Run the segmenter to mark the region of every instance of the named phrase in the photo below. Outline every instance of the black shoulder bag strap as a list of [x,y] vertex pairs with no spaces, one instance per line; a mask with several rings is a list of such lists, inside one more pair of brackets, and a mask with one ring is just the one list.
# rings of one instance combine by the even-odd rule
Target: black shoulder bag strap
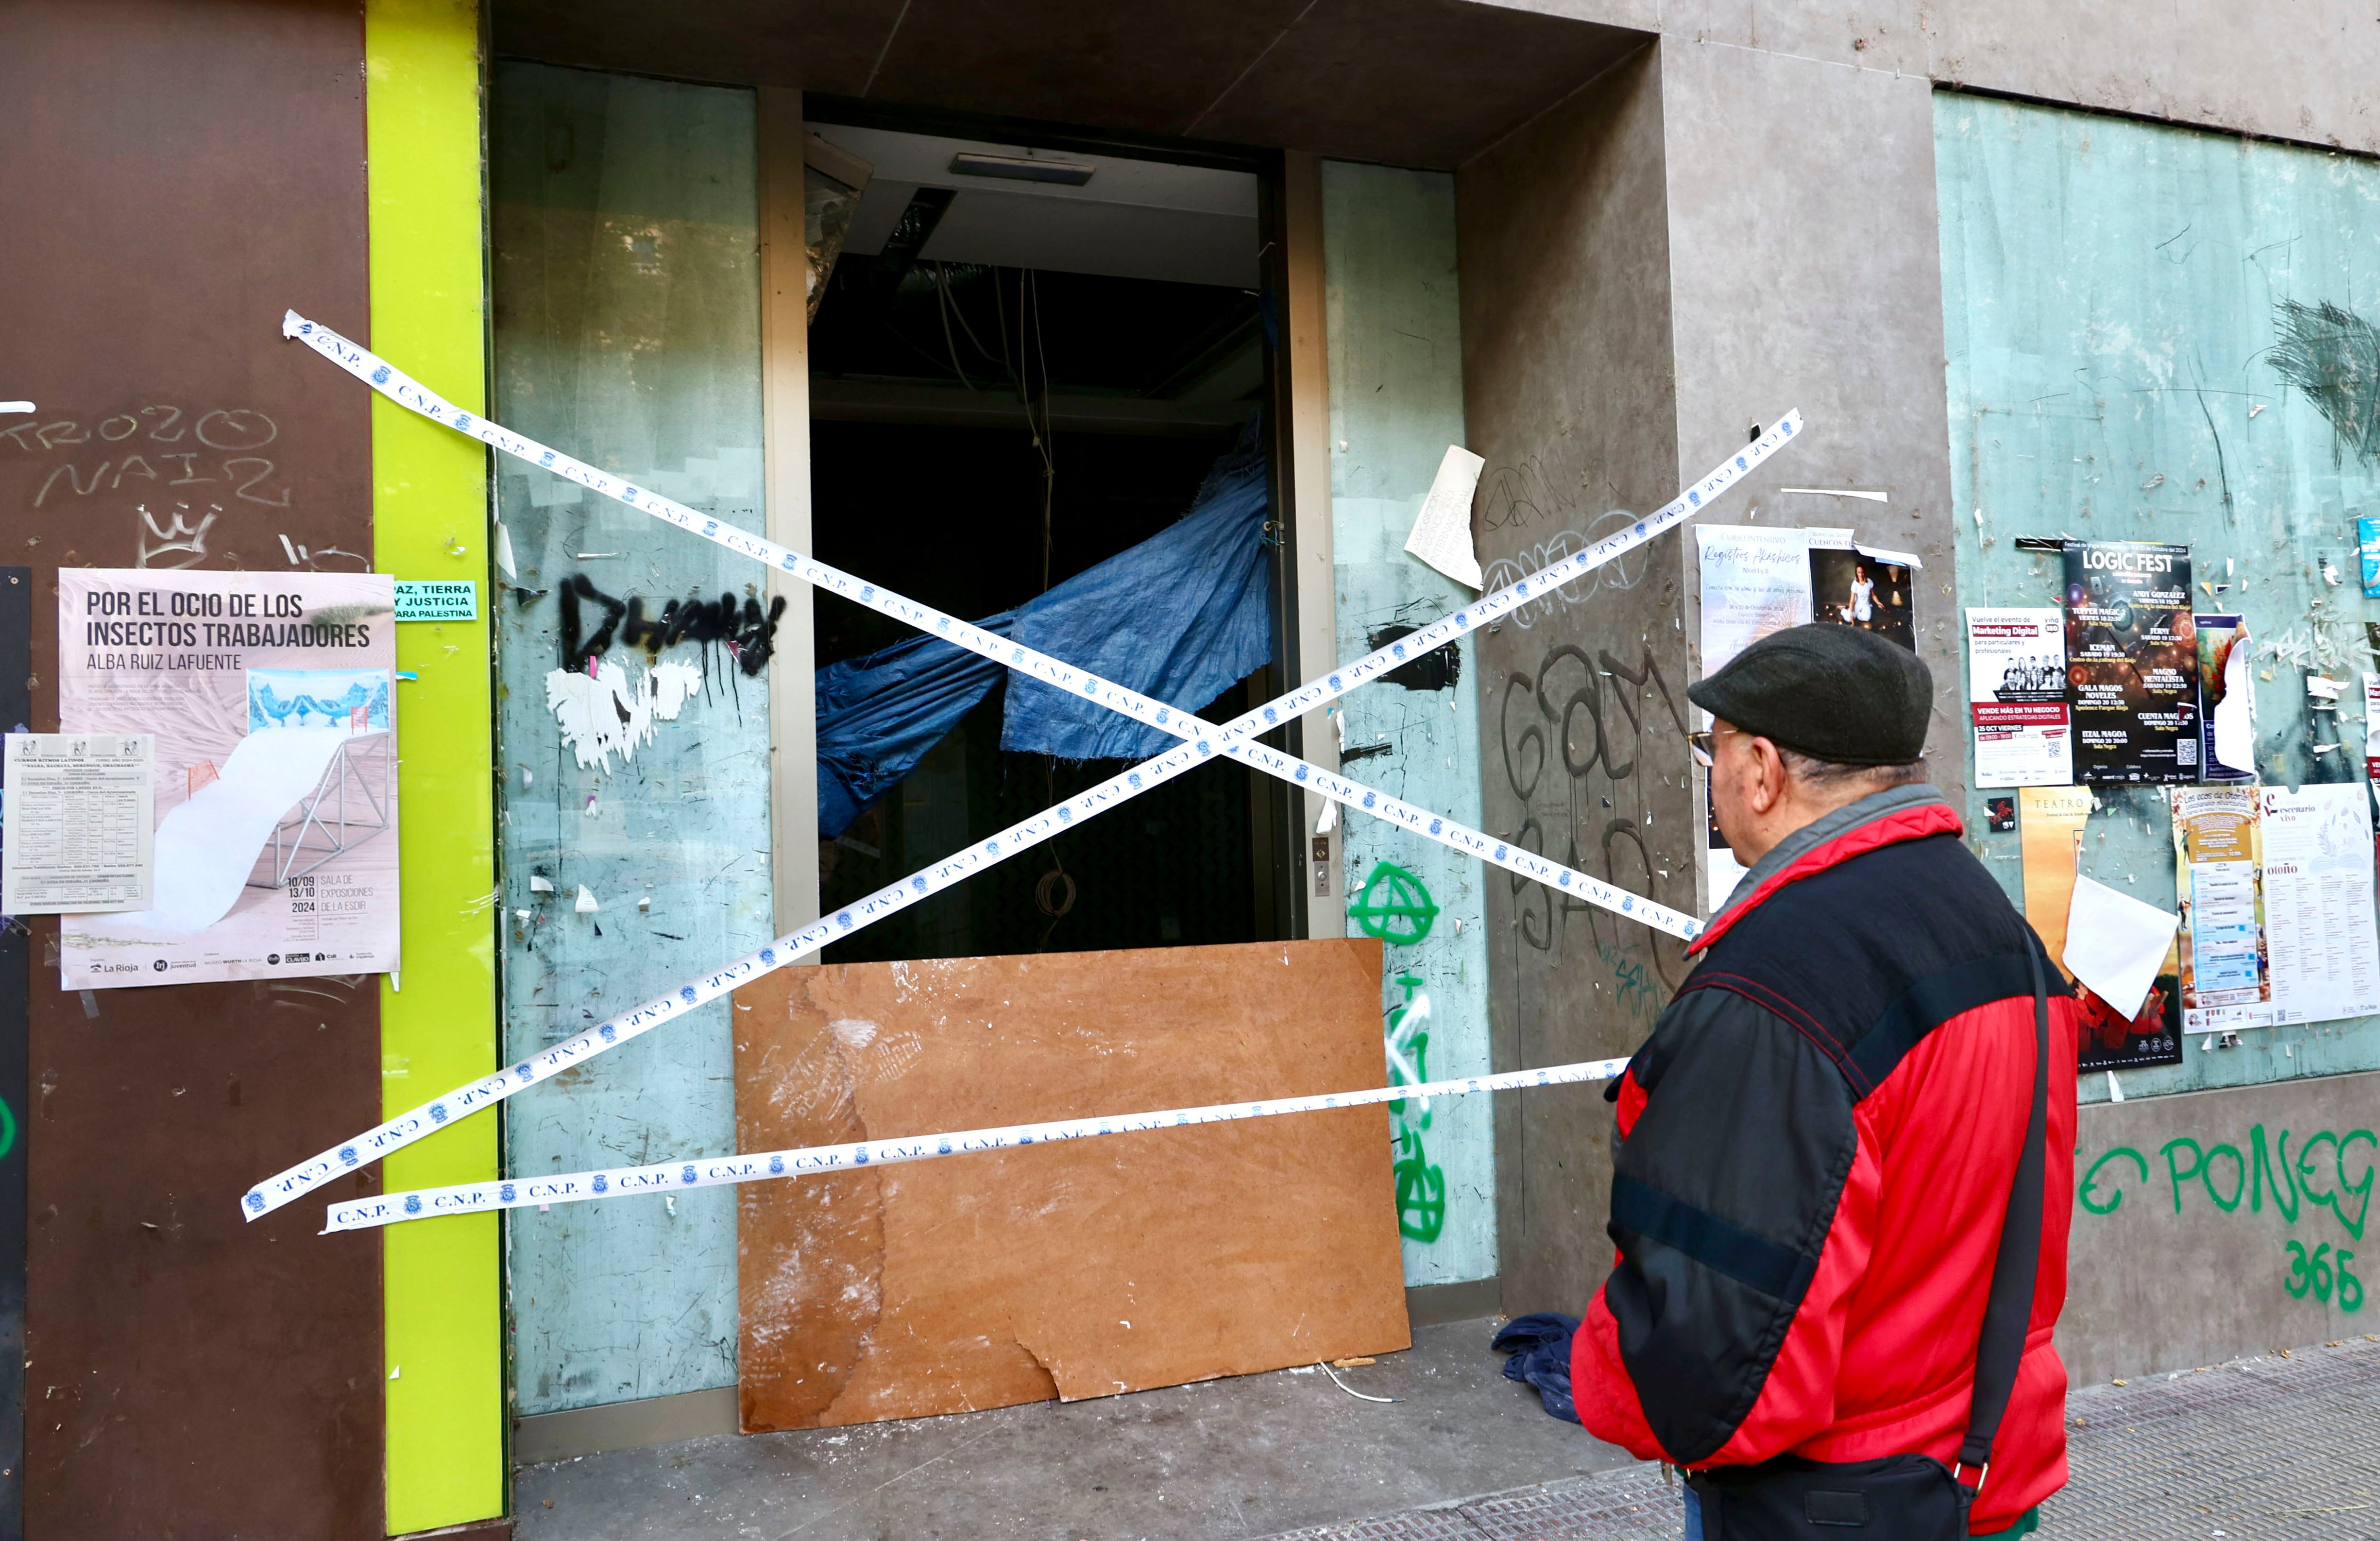
[[2034,1007],[2036,1060],[2030,1115],[2010,1192],[1978,1343],[1969,1428],[1958,1457],[1959,1467],[1978,1467],[1977,1491],[1986,1474],[1996,1436],[2011,1396],[2023,1349],[2035,1287],[2043,1217],[2048,1054],[2047,994],[2039,946],[2027,939]]

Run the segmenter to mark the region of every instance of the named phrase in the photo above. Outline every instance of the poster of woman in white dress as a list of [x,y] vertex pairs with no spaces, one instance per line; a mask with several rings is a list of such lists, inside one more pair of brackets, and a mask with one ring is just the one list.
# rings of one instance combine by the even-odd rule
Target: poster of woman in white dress
[[1815,620],[1843,624],[1879,633],[1914,652],[1915,649],[1911,567],[1880,560],[1875,553],[1855,549],[1822,549],[1814,544],[1809,553]]

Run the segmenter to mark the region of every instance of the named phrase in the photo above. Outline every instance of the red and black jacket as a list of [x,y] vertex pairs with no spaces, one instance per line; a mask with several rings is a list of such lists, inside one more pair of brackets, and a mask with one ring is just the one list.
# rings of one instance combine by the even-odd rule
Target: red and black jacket
[[[1966,1429],[1978,1332],[2034,1087],[2033,930],[1962,843],[1960,818],[1930,787],[1902,787],[1861,800],[1795,833],[1757,865],[1692,948],[1701,958],[1620,1082],[1610,1230],[1620,1256],[1573,1340],[1573,1396],[1585,1427],[1639,1456],[1694,1467],[1755,1463],[1786,1452],[1835,1462],[1920,1452],[1950,1462]],[[2050,1341],[2064,1299],[2074,1135],[2075,1012],[2058,972],[2044,962],[2052,997],[2044,1230],[2025,1353],[1971,1524],[1977,1535],[1999,1531],[2065,1483],[2064,1371]]]

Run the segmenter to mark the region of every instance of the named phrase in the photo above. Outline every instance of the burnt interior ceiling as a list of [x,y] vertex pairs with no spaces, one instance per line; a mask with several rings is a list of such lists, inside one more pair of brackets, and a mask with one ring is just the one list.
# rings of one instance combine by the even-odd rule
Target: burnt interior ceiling
[[1279,148],[1416,167],[1451,169],[1541,112],[1647,40],[1644,33],[1472,0],[492,0],[494,48],[506,56],[726,83],[784,86],[866,103],[1088,127],[1104,131]]

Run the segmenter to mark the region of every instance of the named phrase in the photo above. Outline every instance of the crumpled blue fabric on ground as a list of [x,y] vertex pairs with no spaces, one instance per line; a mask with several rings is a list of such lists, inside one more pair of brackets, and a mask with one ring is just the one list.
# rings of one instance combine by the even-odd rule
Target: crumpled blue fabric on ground
[[[975,624],[1194,714],[1271,658],[1271,636],[1263,536],[1268,493],[1261,431],[1254,422],[1209,473],[1185,517],[1156,535],[1024,604]],[[832,839],[887,794],[1009,671],[934,637],[920,637],[817,671],[819,827],[822,837]],[[1171,734],[1021,674],[1009,680],[1001,747],[1072,758],[1147,758],[1179,741]]]
[[1535,1386],[1548,1414],[1575,1424],[1580,1422],[1572,1402],[1571,1371],[1572,1341],[1581,1322],[1578,1317],[1558,1313],[1534,1313],[1511,1319],[1495,1336],[1490,1348],[1508,1356],[1502,1368],[1505,1377]]

